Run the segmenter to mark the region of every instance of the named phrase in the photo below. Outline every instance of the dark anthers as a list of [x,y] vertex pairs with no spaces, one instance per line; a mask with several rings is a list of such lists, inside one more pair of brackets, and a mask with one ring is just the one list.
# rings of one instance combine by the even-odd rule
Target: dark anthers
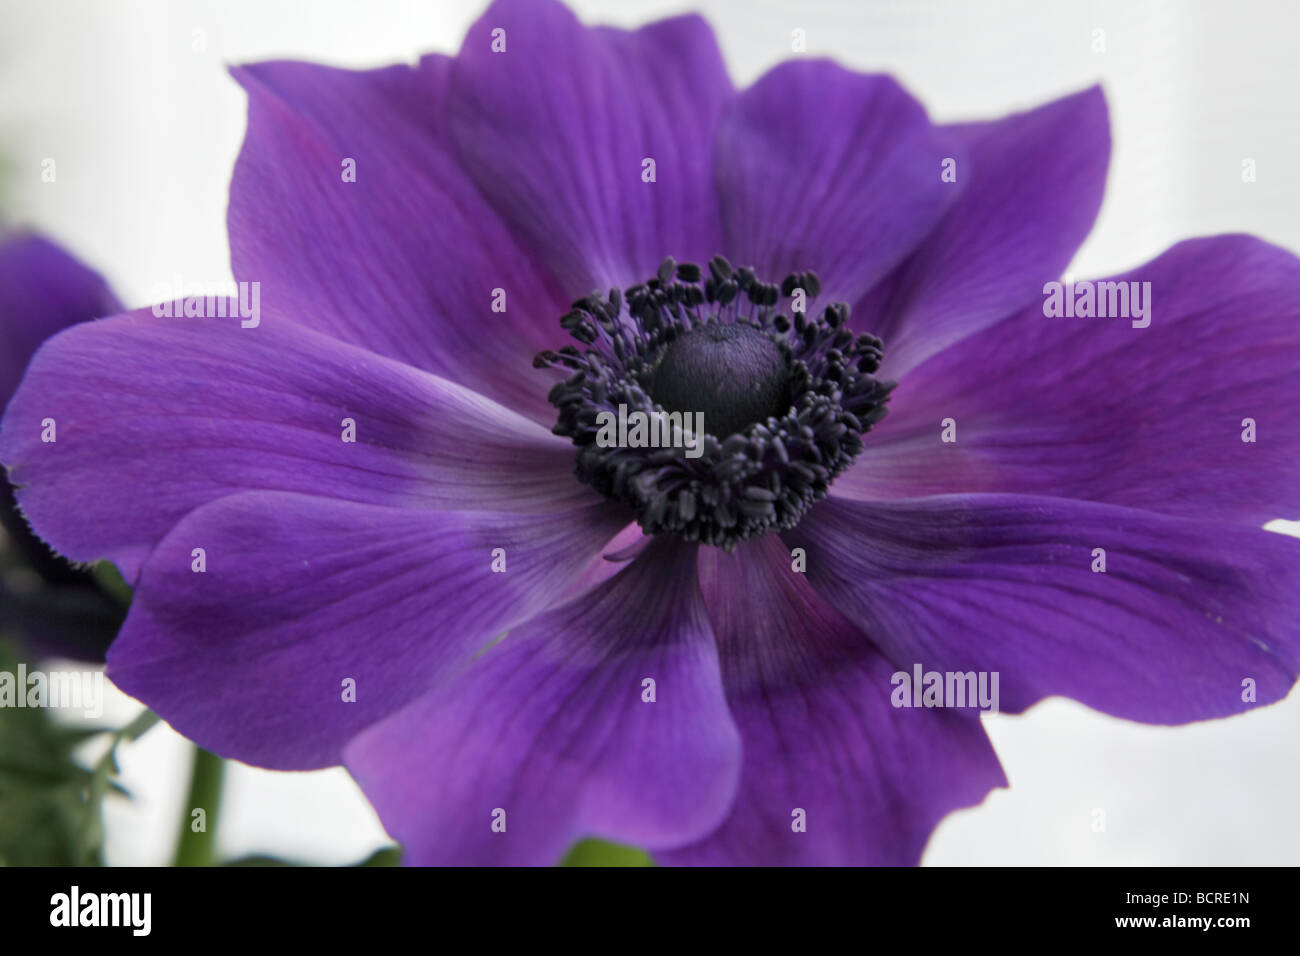
[[[553,433],[570,438],[578,448],[575,475],[608,497],[630,504],[645,533],[669,533],[731,551],[738,542],[792,527],[863,448],[861,436],[885,416],[893,383],[873,378],[882,360],[882,340],[847,329],[848,305],[832,302],[815,318],[808,318],[807,303],[820,293],[820,281],[813,271],[789,275],[779,285],[763,283],[750,268],[736,269],[720,255],[709,262],[706,274],[698,265],[666,259],[651,280],[604,296],[597,292],[578,301],[559,322],[586,350],[571,347],[539,353],[533,365],[566,369],[572,373],[550,391],[549,399],[560,411]],[[647,416],[702,412],[705,429],[689,456],[685,447],[634,447],[597,439],[619,413]]]

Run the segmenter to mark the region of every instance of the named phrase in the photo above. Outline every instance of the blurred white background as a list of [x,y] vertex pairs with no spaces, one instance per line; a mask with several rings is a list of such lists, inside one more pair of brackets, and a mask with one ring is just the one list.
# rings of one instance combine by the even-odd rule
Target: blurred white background
[[[1145,261],[1182,237],[1247,230],[1300,252],[1300,176],[1293,164],[1300,155],[1299,3],[1289,0],[710,0],[575,0],[583,19],[629,26],[693,8],[710,18],[739,86],[790,55],[791,30],[806,29],[809,56],[828,55],[858,69],[895,73],[940,121],[995,117],[1102,81],[1109,101],[1114,145],[1108,189],[1098,225],[1070,268],[1076,276],[1108,274]],[[160,283],[230,280],[225,227],[226,192],[245,123],[245,97],[225,72],[225,64],[288,56],[359,68],[412,60],[426,50],[452,52],[485,3],[452,0],[0,0],[0,150],[10,167],[0,207],[9,223],[35,226],[60,240],[106,275],[128,305],[142,305]],[[1300,862],[1300,825],[1295,810],[1300,781],[1300,696],[1231,720],[1169,729],[1119,722],[1066,700],[1048,700],[1022,716],[985,719],[1012,786],[940,825],[924,857],[927,864],[1279,864]],[[262,852],[327,863],[351,862],[387,841],[375,817],[343,770],[281,775],[235,765],[229,775],[218,849],[227,855]],[[125,779],[137,800],[110,805],[108,857],[113,864],[162,863],[170,856],[188,771],[184,742],[162,726],[123,751]],[[105,720],[123,724],[139,706],[120,696]],[[1258,180],[1246,185],[1239,174],[1244,157],[1256,160]],[[56,159],[57,182],[41,183],[41,162]],[[1094,809],[1105,811],[1105,832],[1093,832]],[[1095,30],[1104,30],[1105,52],[1094,51]]]

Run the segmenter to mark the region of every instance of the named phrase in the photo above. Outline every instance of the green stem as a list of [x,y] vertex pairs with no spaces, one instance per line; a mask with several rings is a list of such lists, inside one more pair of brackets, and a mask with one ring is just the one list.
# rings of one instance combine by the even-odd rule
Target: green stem
[[[214,850],[224,772],[224,763],[222,758],[196,746],[188,797],[183,807],[178,844],[173,866],[210,866],[216,863]],[[201,831],[195,831],[193,812],[197,808],[205,812],[205,828]]]

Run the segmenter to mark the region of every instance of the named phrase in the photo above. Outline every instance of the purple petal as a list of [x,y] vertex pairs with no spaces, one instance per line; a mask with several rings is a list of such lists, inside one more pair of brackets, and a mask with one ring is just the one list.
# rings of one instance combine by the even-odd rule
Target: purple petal
[[[12,486],[0,468],[0,521],[13,549],[38,576],[35,580],[0,581],[0,629],[22,637],[33,655],[52,655],[99,662],[121,623],[123,609],[97,586],[92,575],[56,557],[45,543],[37,538],[16,508]],[[104,279],[54,243],[33,234],[14,234],[0,242],[0,405],[6,404],[19,383],[32,355],[44,340],[71,325],[122,310]]]
[[45,339],[73,324],[121,311],[121,307],[103,278],[56,245],[36,235],[18,234],[0,241],[0,406],[7,401],[18,384],[30,358]]
[[[584,28],[565,7],[550,0],[497,0],[470,29],[455,64],[448,107],[454,136],[465,164],[484,193],[575,294],[642,281],[652,275],[665,256],[704,261],[719,250],[720,226],[713,182],[713,145],[718,117],[732,89],[710,29],[701,18],[690,16],[654,23],[636,31]],[[645,159],[654,160],[654,182],[642,181]],[[493,52],[493,42],[506,44],[504,52]]]
[[[545,401],[547,380],[530,366],[533,355],[560,337],[558,322],[570,299],[515,240],[450,152],[444,106],[451,60],[430,55],[416,68],[401,66],[361,72],[293,62],[258,63],[232,70],[250,97],[248,132],[232,180],[229,220],[233,269],[238,280],[261,282],[263,312],[307,324],[343,340],[456,381],[539,420],[552,422],[555,412]],[[356,164],[354,181],[344,181],[346,161]]]
[[1042,283],[1058,277],[1090,230],[1102,200],[1110,148],[1108,112],[1099,86],[1038,108],[995,121],[947,127],[963,144],[967,159],[956,170],[962,193],[928,238],[866,300],[854,306],[854,324],[881,337],[886,344],[882,375],[896,379],[937,351],[984,328],[1041,296]]
[[1288,693],[1300,668],[1300,541],[1256,528],[1176,517],[1091,502],[1013,495],[968,495],[873,503],[828,499],[811,511],[785,541],[807,548],[808,580],[822,597],[857,624],[900,670],[920,663],[926,670],[999,672],[1001,710],[1019,712],[1047,695],[1064,695],[1118,717],[1165,725],[1225,716],[1257,706],[1243,697],[1250,685],[1259,704],[1277,701]]
[[753,264],[761,277],[775,283],[791,273],[811,269],[820,275],[824,301],[856,301],[927,234],[958,195],[960,185],[940,181],[943,159],[961,156],[959,139],[932,126],[922,107],[889,76],[856,74],[827,61],[791,61],[774,68],[736,98],[725,113],[718,139],[718,179],[723,205],[727,254],[741,264]]
[[[696,845],[656,855],[663,863],[795,865],[912,865],[918,862],[933,827],[951,810],[979,803],[990,789],[1007,783],[974,711],[894,708],[890,702],[894,667],[859,630],[825,604],[799,573],[792,572],[790,551],[774,536],[743,544],[733,556],[708,548],[702,560],[701,582],[718,645],[730,709],[741,731],[744,761],[740,787],[731,813],[719,829]],[[805,830],[793,826],[800,810]]]
[[[373,504],[416,508],[551,513],[589,501],[595,494],[572,478],[572,446],[531,422],[462,387],[289,323],[266,320],[256,328],[241,328],[237,320],[158,318],[145,310],[69,329],[42,347],[7,411],[0,434],[0,460],[9,465],[21,506],[37,531],[59,552],[77,561],[111,558],[130,580],[149,551],[184,514],[206,502],[245,490],[293,491]],[[57,442],[42,442],[43,419],[55,419]],[[343,442],[343,418],[355,421],[355,443]]]
[[[733,798],[740,767],[739,740],[724,699],[714,644],[696,582],[695,547],[659,541],[618,575],[585,597],[516,628],[459,677],[359,737],[346,751],[346,763],[370,798],[389,832],[406,848],[406,863],[552,865],[575,839],[592,835],[652,848],[694,841],[717,825]],[[655,701],[643,701],[643,680],[655,680]],[[506,832],[493,832],[493,815],[504,810]]]
[[[546,516],[410,510],[272,492],[254,492],[227,497],[192,512],[173,529],[146,561],[127,622],[110,652],[108,673],[118,687],[146,702],[181,733],[223,756],[281,769],[306,769],[340,763],[342,747],[357,733],[406,704],[467,663],[496,637],[555,603],[571,579],[618,529],[626,517],[603,503]],[[203,548],[204,573],[194,572],[194,548]],[[345,701],[344,680],[354,681],[354,701]],[[196,677],[217,692],[195,694]]]
[[[1135,329],[1132,319],[1045,317],[1040,303],[945,351],[903,378],[892,399],[890,415],[873,431],[855,468],[834,483],[831,494],[857,498],[906,497],[949,492],[1001,491],[1085,498],[1164,512],[1261,524],[1276,517],[1300,517],[1300,418],[1294,410],[1300,391],[1300,258],[1249,236],[1224,236],[1180,243],[1152,262],[1112,281],[1150,281],[1151,325]],[[956,422],[956,443],[941,442],[941,420]],[[1243,442],[1247,418],[1255,420],[1255,442]]]

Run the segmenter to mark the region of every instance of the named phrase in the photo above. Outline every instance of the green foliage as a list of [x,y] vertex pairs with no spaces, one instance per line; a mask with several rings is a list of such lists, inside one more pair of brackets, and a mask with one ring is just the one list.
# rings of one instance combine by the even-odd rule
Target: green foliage
[[644,850],[595,839],[585,839],[575,844],[561,865],[566,866],[596,866],[600,867],[641,866],[654,866],[653,860]]
[[124,607],[128,606],[132,599],[132,589],[119,572],[115,565],[108,561],[101,561],[91,567],[91,572],[100,587],[119,602]]
[[[103,828],[102,801],[110,792],[125,794],[117,780],[116,746],[140,735],[157,721],[157,717],[148,711],[122,731],[116,733],[65,726],[52,720],[46,708],[6,708],[0,712],[0,865],[102,865]],[[109,748],[93,767],[85,767],[76,760],[75,751],[88,739],[109,734]],[[0,670],[15,673],[19,658],[8,645],[0,641]]]
[[[398,846],[380,848],[367,858],[352,865],[354,867],[379,867],[398,866],[403,852]],[[240,867],[291,867],[309,865],[296,863],[265,855],[250,855],[227,862],[223,866]]]

